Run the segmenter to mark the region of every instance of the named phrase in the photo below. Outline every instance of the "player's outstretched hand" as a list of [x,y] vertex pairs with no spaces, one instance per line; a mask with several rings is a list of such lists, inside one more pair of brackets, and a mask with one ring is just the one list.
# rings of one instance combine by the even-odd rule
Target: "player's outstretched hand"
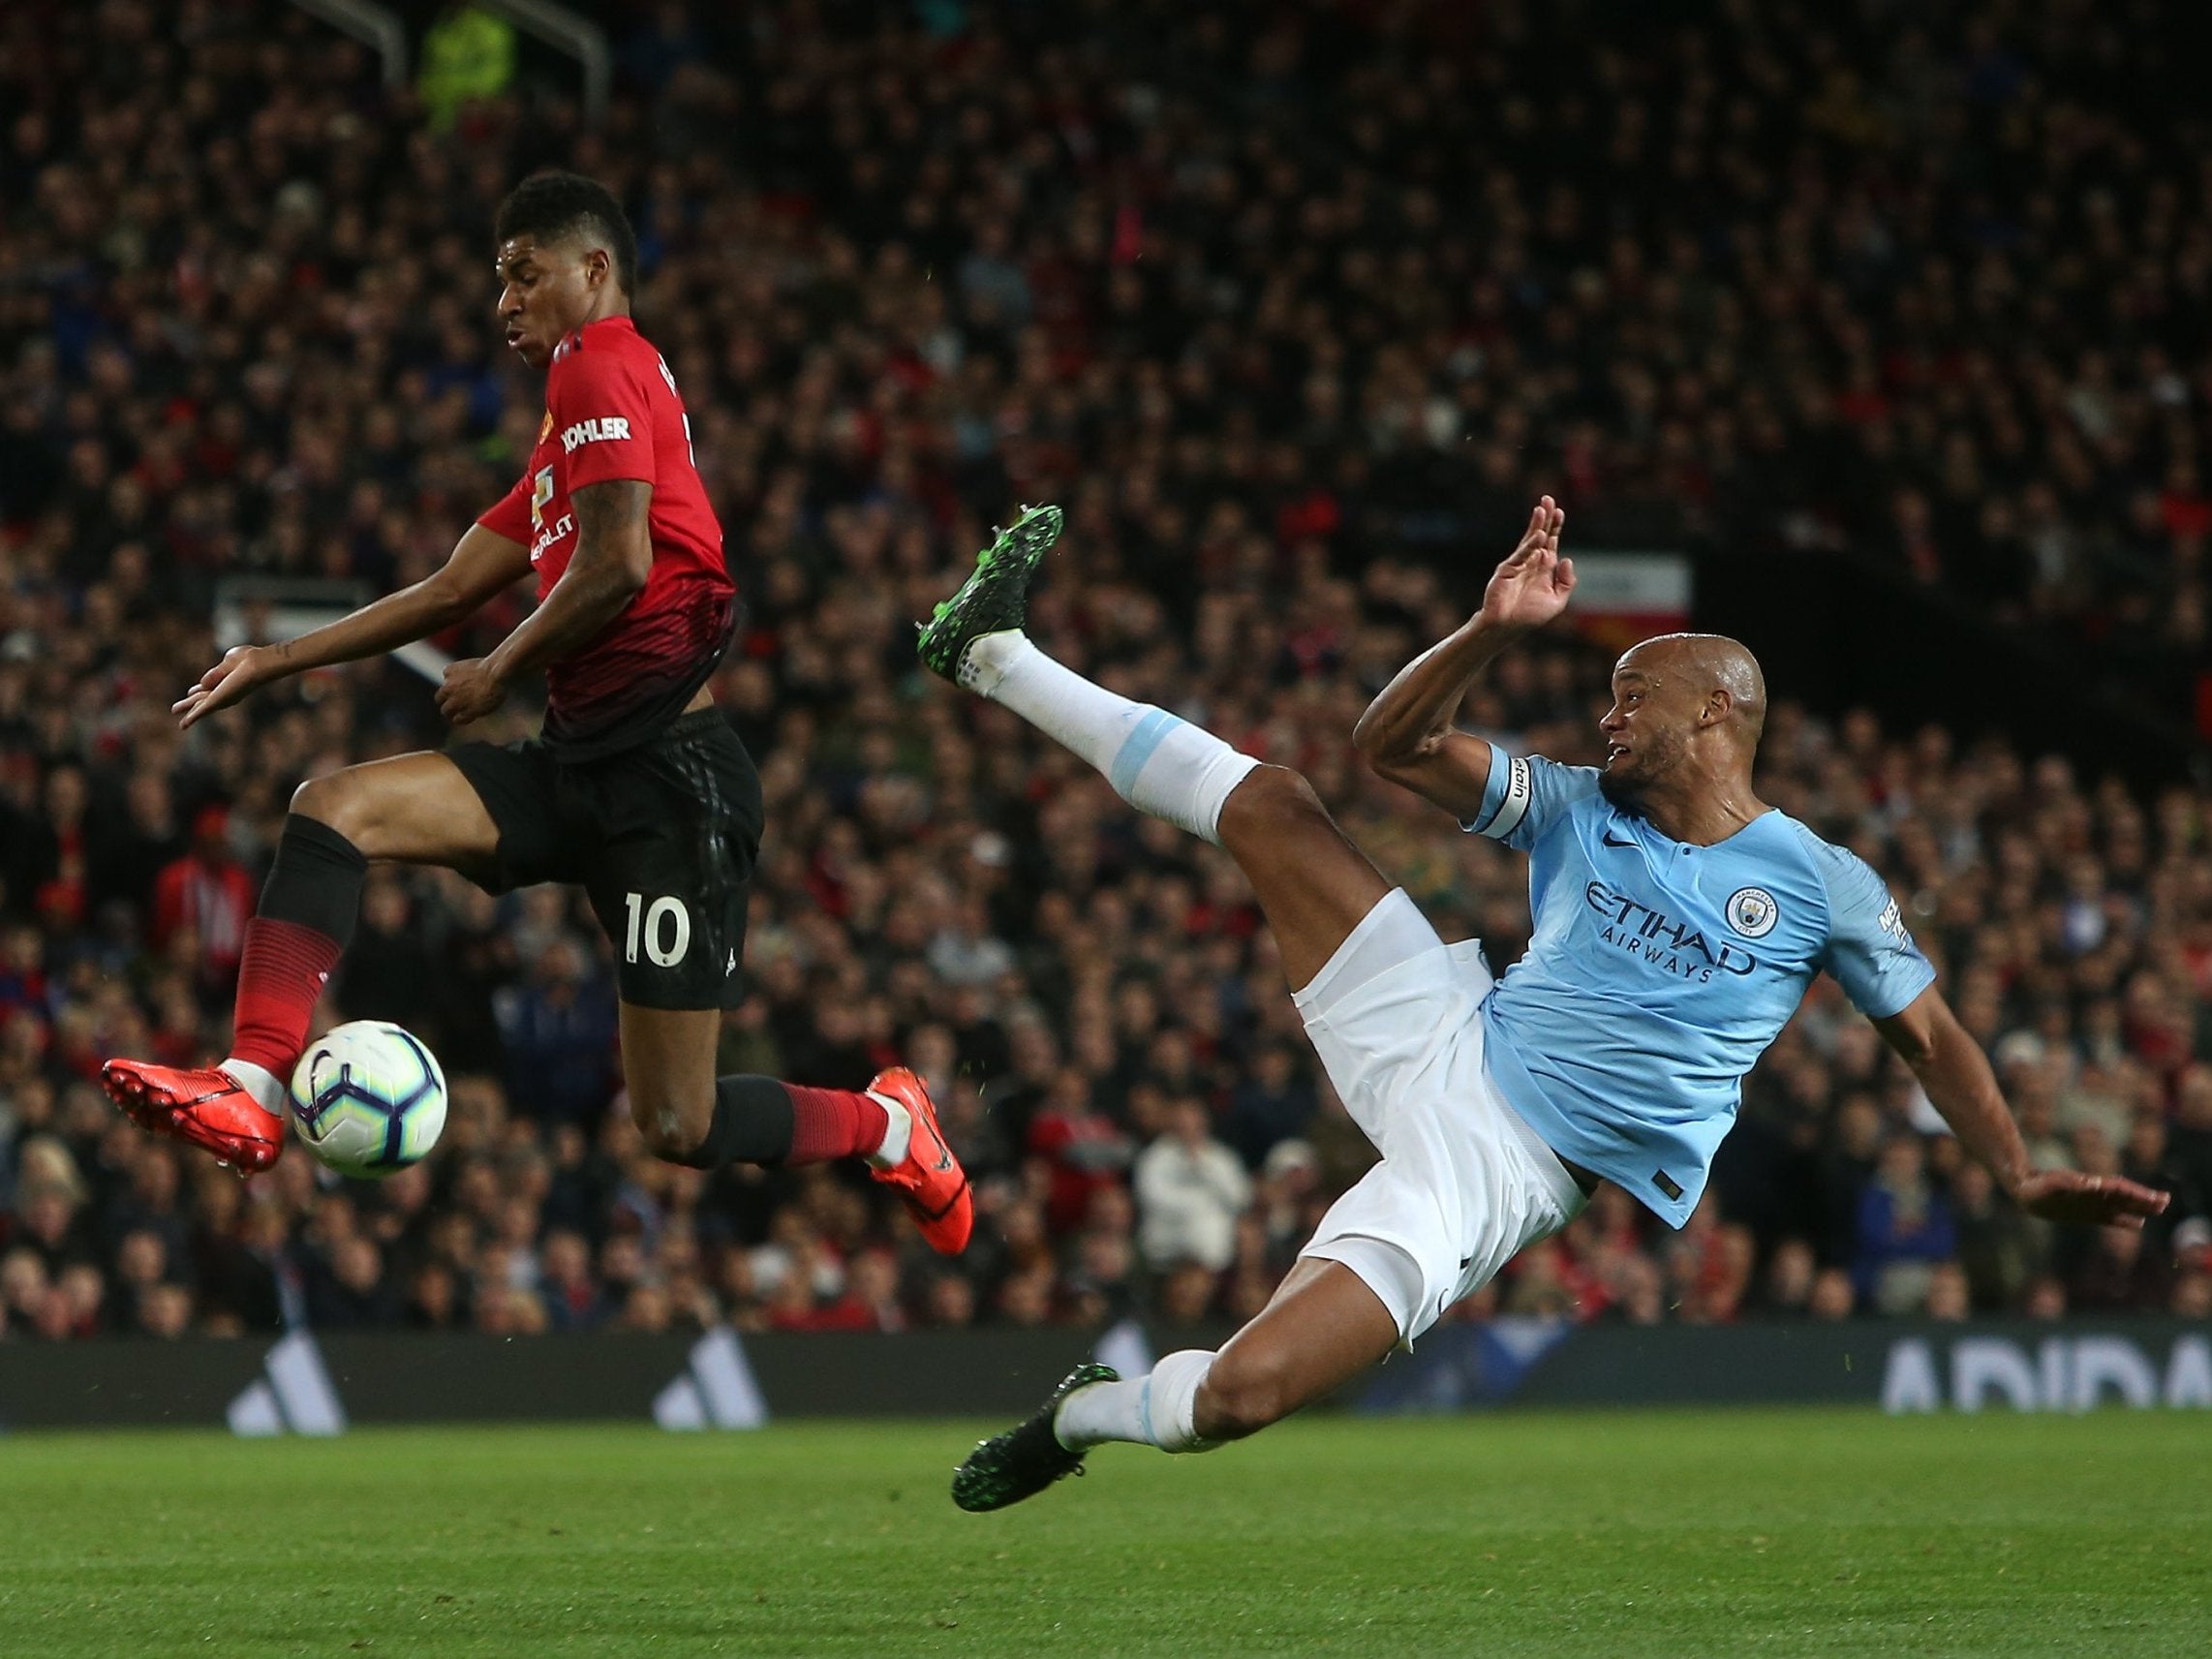
[[1500,565],[1486,588],[1481,612],[1488,621],[1519,628],[1538,628],[1553,620],[1565,609],[1577,581],[1571,560],[1560,557],[1558,546],[1564,512],[1548,494],[1535,506],[1525,532],[1512,554]]
[[2118,1177],[2101,1177],[2062,1170],[2034,1172],[2023,1180],[2012,1195],[2023,1210],[2045,1219],[2072,1224],[2119,1226],[2139,1231],[2147,1218],[2165,1212],[2170,1195]]
[[486,669],[485,659],[456,661],[446,668],[436,700],[440,712],[453,726],[465,725],[493,712],[507,699],[507,688],[504,681]]
[[179,720],[180,729],[188,728],[209,714],[238,702],[261,685],[282,676],[283,669],[275,652],[267,646],[234,646],[171,708]]

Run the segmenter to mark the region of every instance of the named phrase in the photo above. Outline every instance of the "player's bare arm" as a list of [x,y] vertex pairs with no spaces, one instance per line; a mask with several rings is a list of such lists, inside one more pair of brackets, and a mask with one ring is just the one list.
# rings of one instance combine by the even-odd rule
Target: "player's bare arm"
[[498,709],[516,677],[543,668],[593,639],[627,607],[646,584],[652,563],[649,516],[653,486],[643,480],[618,479],[580,486],[571,497],[577,524],[577,547],[568,568],[538,608],[486,658],[452,663],[438,695],[439,711],[454,725],[464,725]]
[[463,620],[530,571],[527,548],[479,525],[472,525],[463,535],[444,567],[423,580],[371,602],[338,621],[287,641],[233,647],[171,708],[187,729],[207,715],[236,703],[261,685],[312,668],[371,658],[422,639]]
[[1454,719],[1476,676],[1504,650],[1563,613],[1576,584],[1572,562],[1557,551],[1564,512],[1548,494],[1536,505],[1521,542],[1490,577],[1479,611],[1459,630],[1410,662],[1372,702],[1354,729],[1354,743],[1377,774],[1410,789],[1466,822],[1480,813],[1490,769],[1490,744],[1454,728]]
[[1967,1150],[1991,1172],[2005,1191],[2026,1212],[2053,1221],[2141,1228],[2145,1218],[2164,1212],[2168,1195],[2121,1178],[2091,1176],[2069,1170],[2032,1170],[2024,1146],[1982,1048],[1959,1023],[1940,993],[1931,987],[1897,1014],[1874,1022],[1886,1040],[1910,1065],[1929,1098]]

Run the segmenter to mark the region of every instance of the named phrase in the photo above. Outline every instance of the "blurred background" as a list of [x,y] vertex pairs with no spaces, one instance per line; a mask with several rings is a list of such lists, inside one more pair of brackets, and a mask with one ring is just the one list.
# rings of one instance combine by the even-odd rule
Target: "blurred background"
[[[1417,4],[1404,0],[842,0],[553,7],[585,30],[548,40],[491,6],[15,0],[0,12],[0,1343],[363,1328],[783,1332],[1212,1323],[1257,1310],[1323,1209],[1374,1156],[1317,1070],[1245,887],[1224,856],[1128,811],[1097,778],[1010,717],[921,674],[911,632],[1017,502],[1058,500],[1069,517],[1032,629],[1060,658],[1308,775],[1359,843],[1455,937],[1479,936],[1501,969],[1526,942],[1524,862],[1365,774],[1348,752],[1356,715],[1400,662],[1461,621],[1540,492],[1560,497],[1577,557],[1612,549],[1614,601],[1499,665],[1463,720],[1507,746],[1589,761],[1612,655],[1638,629],[1687,619],[1744,636],[1775,686],[1761,792],[1883,872],[2044,1162],[2127,1175],[2176,1194],[2148,1232],[2057,1233],[2010,1210],[1831,984],[1819,986],[1754,1075],[1705,1204],[1676,1235],[1613,1189],[1456,1314],[1633,1324],[2212,1312],[2212,681],[2205,618],[2212,483],[2212,166],[2196,9],[2127,0]],[[522,465],[543,404],[492,325],[491,208],[531,169],[591,171],[627,201],[643,244],[637,320],[675,371],[748,610],[715,690],[765,776],[769,829],[722,1066],[850,1087],[896,1060],[924,1072],[978,1185],[977,1243],[957,1262],[931,1257],[857,1171],[692,1173],[646,1156],[624,1113],[608,951],[578,893],[543,888],[494,902],[456,877],[380,869],[323,1017],[395,1019],[430,1041],[453,1084],[446,1140],[430,1163],[376,1186],[346,1185],[298,1153],[249,1183],[126,1125],[95,1082],[105,1056],[220,1057],[242,934],[292,789],[338,765],[446,741],[423,678],[395,662],[311,675],[180,737],[167,708],[229,642],[425,576]],[[476,656],[523,614],[512,594],[437,646]]]

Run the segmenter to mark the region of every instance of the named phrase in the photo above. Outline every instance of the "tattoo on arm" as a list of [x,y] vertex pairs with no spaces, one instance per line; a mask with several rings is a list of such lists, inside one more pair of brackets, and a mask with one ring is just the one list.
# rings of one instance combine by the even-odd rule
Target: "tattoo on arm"
[[648,579],[653,556],[646,524],[653,485],[641,480],[611,480],[581,486],[570,495],[578,529],[574,557],[542,602],[485,661],[490,671],[501,679],[544,667],[590,640],[627,606]]
[[[610,545],[628,544],[641,555],[643,565],[650,565],[650,543],[645,534],[653,487],[648,481],[630,479],[619,479],[580,486],[570,497],[577,521],[577,549],[600,552]],[[635,572],[642,578],[642,568]]]

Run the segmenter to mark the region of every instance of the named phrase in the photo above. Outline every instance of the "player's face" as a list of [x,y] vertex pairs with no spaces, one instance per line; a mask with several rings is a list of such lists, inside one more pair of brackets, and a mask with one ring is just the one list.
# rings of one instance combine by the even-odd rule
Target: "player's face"
[[1603,793],[1617,805],[1636,807],[1649,788],[1684,760],[1696,710],[1685,713],[1671,706],[1669,692],[1679,676],[1647,673],[1625,658],[1613,676],[1613,704],[1599,723],[1607,748],[1599,784]]
[[544,367],[564,335],[592,319],[595,288],[604,275],[595,267],[604,263],[573,243],[539,244],[532,235],[510,237],[499,249],[496,265],[502,284],[497,307],[508,348],[534,368]]

